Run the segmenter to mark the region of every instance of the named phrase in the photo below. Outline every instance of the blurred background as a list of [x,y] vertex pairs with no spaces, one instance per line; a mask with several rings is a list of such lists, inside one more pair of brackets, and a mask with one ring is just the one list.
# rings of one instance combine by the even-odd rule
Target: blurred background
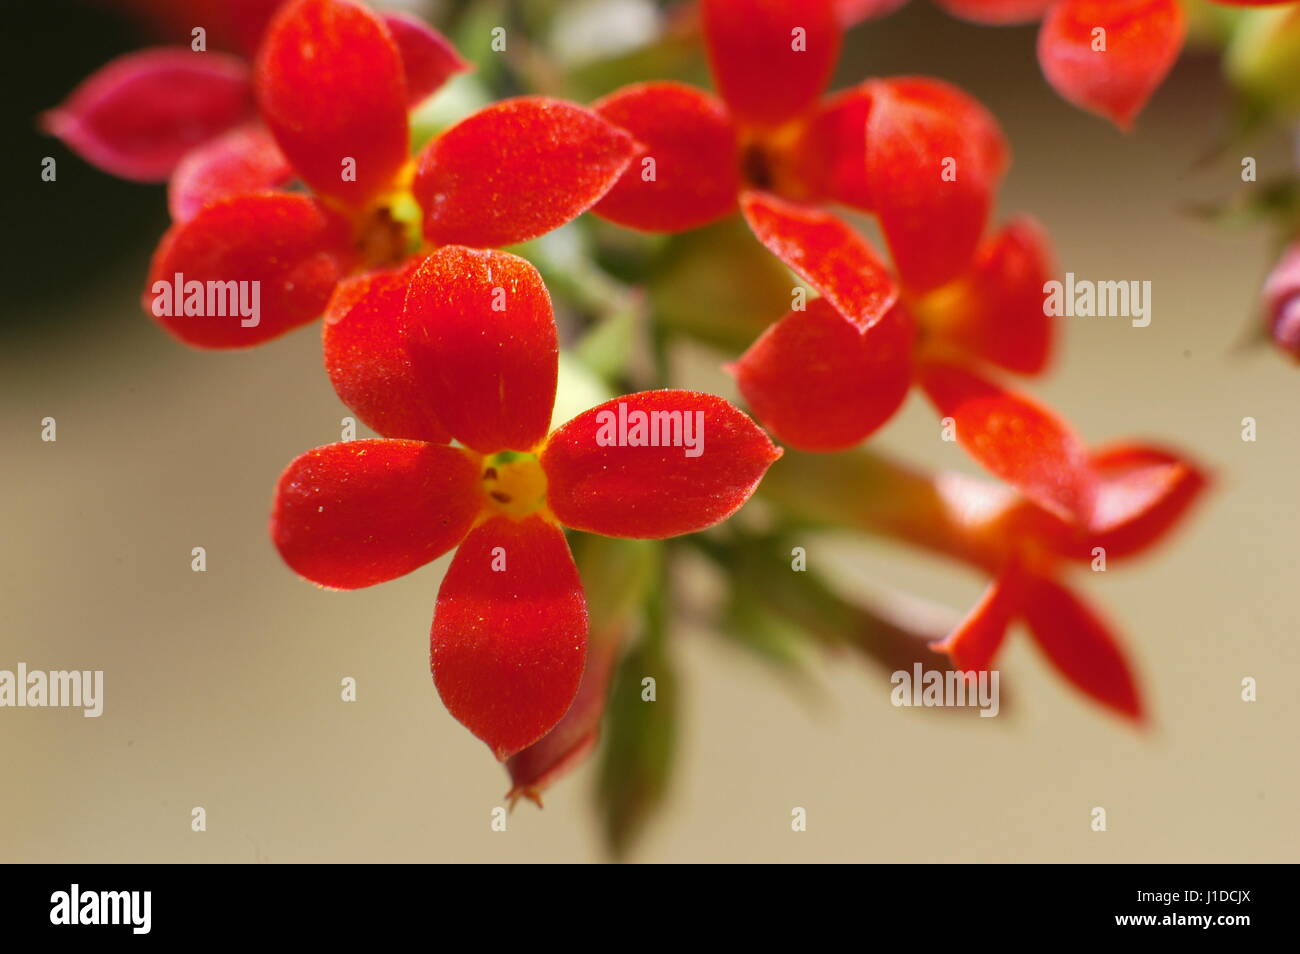
[[[353,593],[321,592],[283,567],[266,535],[271,491],[282,468],[302,450],[338,439],[343,409],[322,373],[316,324],[245,354],[192,352],[159,332],[137,305],[151,249],[166,225],[164,189],[110,179],[35,130],[34,119],[106,60],[149,41],[139,25],[103,4],[50,0],[7,8],[7,223],[0,379],[4,466],[0,467],[0,669],[104,669],[104,716],[57,709],[0,709],[0,747],[9,780],[0,790],[0,860],[20,862],[593,861],[603,859],[590,764],[555,785],[543,811],[521,804],[502,833],[489,826],[508,784],[489,752],[442,709],[428,675],[428,628],[445,559],[396,582]],[[1229,127],[1230,106],[1214,56],[1187,53],[1128,136],[1062,102],[1044,83],[1034,56],[1035,28],[989,29],[961,23],[920,1],[849,34],[836,85],[875,75],[926,73],[957,82],[989,106],[1005,127],[1016,157],[1001,197],[1001,213],[1032,212],[1052,234],[1061,271],[1098,279],[1152,281],[1152,323],[1142,329],[1120,319],[1064,319],[1057,367],[1031,390],[1066,415],[1090,442],[1139,435],[1180,447],[1215,471],[1217,487],[1175,540],[1139,564],[1073,581],[1114,620],[1140,670],[1154,724],[1139,734],[1072,692],[1018,631],[1001,659],[1004,687],[1016,704],[995,720],[891,707],[887,672],[841,656],[820,667],[824,693],[799,695],[705,626],[673,625],[681,726],[667,803],[630,855],[638,861],[1177,862],[1296,861],[1298,853],[1296,557],[1300,536],[1297,370],[1257,339],[1257,291],[1274,257],[1273,235],[1210,223],[1192,209],[1239,193],[1241,156],[1258,156],[1261,182],[1289,171],[1288,143],[1259,139],[1205,162]],[[888,543],[826,540],[812,556],[867,589],[885,584],[964,612],[985,581]],[[933,411],[915,396],[874,445],[919,465],[974,471],[954,445],[937,441]],[[682,355],[682,382],[735,397],[715,354]],[[42,157],[58,159],[57,182],[39,180]],[[56,418],[58,442],[41,442],[42,418]],[[1240,701],[1245,676],[1258,680],[1258,702]],[[1093,807],[1107,809],[1108,832],[1090,830]],[[807,809],[807,832],[790,831],[793,807]],[[357,680],[357,702],[339,701],[344,677]],[[1241,441],[1242,418],[1257,419],[1258,441]],[[207,548],[207,572],[190,571],[195,546]],[[207,831],[191,832],[192,807],[206,809]],[[642,5],[622,3],[623,17],[645,17]]]

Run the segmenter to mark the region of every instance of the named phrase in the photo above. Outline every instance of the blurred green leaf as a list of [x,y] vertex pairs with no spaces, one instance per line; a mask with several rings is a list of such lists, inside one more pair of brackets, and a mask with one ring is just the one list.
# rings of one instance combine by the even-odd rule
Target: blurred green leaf
[[673,237],[663,252],[656,269],[648,281],[652,310],[656,319],[666,327],[734,354],[748,347],[763,330],[790,310],[792,289],[797,284],[787,269],[755,239],[738,215],[721,222]]
[[655,579],[663,545],[660,541],[614,538],[573,531],[569,539],[586,595],[592,632],[601,631],[639,611]]
[[[619,663],[611,689],[604,725],[604,742],[598,776],[597,799],[607,844],[614,858],[624,858],[655,812],[660,808],[668,788],[678,732],[678,682],[664,645],[661,600],[657,597],[650,602],[652,608],[646,635]],[[646,679],[653,679],[654,701],[646,701]]]

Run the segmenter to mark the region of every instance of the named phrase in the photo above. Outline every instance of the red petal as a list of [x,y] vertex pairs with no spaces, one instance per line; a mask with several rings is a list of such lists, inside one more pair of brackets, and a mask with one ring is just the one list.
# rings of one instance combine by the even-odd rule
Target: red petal
[[933,309],[937,331],[946,345],[953,345],[968,354],[1018,373],[1038,374],[1048,363],[1054,327],[1044,308],[1045,298],[1044,286],[1055,271],[1046,234],[1031,218],[1023,217],[1013,221],[1000,232],[986,240],[977,251],[971,271],[957,283],[936,293]]
[[[268,192],[225,199],[209,205],[188,221],[171,226],[155,252],[142,302],[146,308],[167,331],[191,346],[218,349],[247,347],[267,341],[316,318],[322,312],[337,282],[347,273],[353,261],[348,222],[319,203],[305,196]],[[184,289],[192,282],[204,283],[204,315],[161,315],[158,311],[174,308],[177,275]],[[208,287],[207,282],[237,282],[249,305],[256,290],[257,314],[246,318],[225,302],[229,288]],[[205,298],[212,291],[222,291],[222,299],[209,308]],[[220,310],[236,313],[220,317]]]
[[1264,310],[1270,333],[1276,345],[1296,359],[1300,359],[1300,242],[1291,245],[1270,274],[1264,288]]
[[1131,555],[1146,550],[1162,538],[1178,523],[1209,484],[1208,477],[1192,463],[1170,452],[1146,445],[1123,443],[1094,453],[1092,464],[1098,476],[1097,498],[1092,534],[1087,543],[1089,554],[1092,546],[1103,546],[1108,559]]
[[593,637],[589,642],[586,663],[579,689],[570,709],[561,721],[541,739],[510,757],[507,764],[512,784],[508,798],[512,801],[526,796],[540,804],[541,792],[585,757],[597,742],[605,709],[608,687],[620,640],[612,639],[601,640]]
[[957,366],[926,362],[920,369],[921,383],[942,416],[954,418],[957,442],[981,465],[1022,492],[1029,499],[1060,517],[1087,526],[1092,513],[1095,487],[1085,447],[1068,425],[1045,407],[1024,396],[1003,389]]
[[612,187],[639,149],[632,137],[591,111],[564,101],[539,97],[525,97],[499,102],[470,116],[432,141],[422,154],[413,189],[424,212],[424,232],[436,244],[460,244],[477,247],[498,247],[526,241],[559,227],[595,204]]
[[[1186,29],[1185,16],[1177,0],[1062,0],[1048,11],[1039,33],[1038,57],[1047,80],[1063,98],[1082,108],[1106,117],[1126,131],[1173,65],[1181,49]],[[1096,29],[1105,30],[1105,51],[1093,50]]]
[[531,451],[547,436],[558,376],[558,339],[549,295],[535,267],[510,253],[451,246],[439,249],[419,266],[410,281],[406,302],[406,335],[412,361],[423,390],[433,398],[431,406],[455,438],[485,455],[502,450]]
[[427,379],[415,374],[407,349],[404,309],[408,283],[424,259],[416,258],[399,269],[364,274],[341,282],[329,303],[323,326],[324,361],[338,397],[375,431],[385,437],[448,443],[451,437],[432,409],[436,397],[427,391]]
[[1023,612],[1028,627],[1044,652],[1059,671],[1079,689],[1100,703],[1131,719],[1142,721],[1143,713],[1137,685],[1128,662],[1111,634],[1110,627],[1076,596],[1056,582],[1044,578],[1029,581]]
[[219,53],[162,48],[128,54],[112,61],[85,80],[61,106],[42,115],[42,127],[94,166],[123,178],[148,182],[165,180],[188,151],[250,118],[254,109],[247,68],[239,59]]
[[780,441],[803,450],[821,451],[838,450],[860,443],[894,415],[909,390],[912,379],[911,355],[915,327],[909,314],[901,307],[892,308],[882,320],[864,333],[847,321],[824,299],[814,299],[804,311],[792,311],[766,331],[733,367],[739,389],[756,416]]
[[1025,580],[1018,566],[1014,562],[1006,567],[990,585],[972,611],[946,639],[930,645],[935,651],[947,653],[955,668],[966,672],[984,670],[989,668],[1006,635],[1008,628],[1021,607],[1024,592]]
[[462,449],[414,441],[363,440],[330,444],[305,453],[288,466],[278,483],[271,522],[271,535],[284,561],[297,573],[323,586],[352,590],[399,577],[431,561],[455,546],[470,529],[482,506],[479,463]]
[[[737,167],[738,145],[735,131],[722,104],[699,90],[673,81],[630,85],[593,104],[593,109],[611,123],[630,132],[644,147],[644,154],[634,162],[593,210],[600,216],[629,227],[654,232],[672,232],[695,228],[733,212],[740,185]],[[645,161],[653,158],[653,179]]]
[[1056,0],[936,0],[937,4],[954,16],[981,24],[1001,25],[1027,23],[1039,19]]
[[830,302],[849,320],[864,330],[881,320],[897,299],[899,290],[866,241],[840,219],[821,211],[783,201],[765,193],[747,192],[742,197],[741,206],[746,219],[759,240]]
[[283,185],[292,178],[293,171],[273,139],[262,126],[248,125],[231,131],[191,151],[176,168],[169,183],[169,207],[174,221],[182,222],[194,217],[204,206],[217,200]]
[[738,121],[763,126],[778,125],[807,111],[828,84],[839,53],[841,30],[834,1],[824,0],[703,0],[703,21],[710,62],[717,89]]
[[564,535],[558,527],[535,516],[519,522],[498,515],[474,529],[459,548],[439,592],[431,639],[431,664],[435,683],[448,711],[491,747],[501,761],[538,741],[562,719],[576,696],[584,668],[588,622],[582,587]]
[[381,16],[399,51],[404,68],[409,104],[416,105],[437,91],[455,74],[467,71],[472,68],[459,54],[451,42],[439,32],[416,17],[408,14],[388,12]]
[[[702,530],[729,517],[748,500],[765,472],[781,453],[751,420],[723,398],[680,389],[641,392],[611,400],[572,419],[552,434],[540,458],[548,483],[548,505],[563,525],[608,536],[631,538],[664,538]],[[639,439],[635,426],[639,411],[648,423]],[[659,441],[663,446],[631,445],[640,439]],[[680,412],[677,421],[668,416]]]
[[870,84],[864,84],[838,94],[825,101],[803,132],[797,150],[798,175],[813,193],[862,210],[872,211],[874,206],[866,176],[867,122],[871,105]]
[[866,182],[903,284],[915,293],[925,292],[956,277],[968,265],[983,232],[996,189],[1008,163],[1007,147],[995,119],[974,99],[950,84],[922,77],[904,77],[868,83],[872,102],[867,124]]
[[[261,114],[284,152],[304,181],[317,191],[358,208],[389,187],[396,173],[407,162],[409,144],[405,78],[398,49],[384,24],[368,10],[351,0],[294,0],[282,9],[271,25],[257,59],[256,78]],[[344,175],[355,171],[355,181],[344,181]]]

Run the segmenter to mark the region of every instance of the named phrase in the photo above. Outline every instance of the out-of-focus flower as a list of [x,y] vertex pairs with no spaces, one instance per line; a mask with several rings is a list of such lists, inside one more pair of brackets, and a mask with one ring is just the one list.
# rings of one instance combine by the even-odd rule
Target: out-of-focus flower
[[1271,273],[1264,287],[1264,311],[1269,333],[1276,345],[1296,360],[1300,360],[1300,242],[1296,242],[1289,247]]
[[1040,648],[1062,674],[1086,695],[1124,716],[1142,722],[1144,712],[1137,681],[1111,627],[1099,613],[1058,580],[1061,565],[1072,562],[1107,564],[1146,551],[1177,525],[1208,483],[1204,474],[1188,461],[1170,452],[1143,444],[1124,444],[1091,453],[1088,466],[1095,478],[1096,500],[1094,516],[1087,526],[1062,520],[1026,501],[1012,502],[992,514],[980,529],[1000,563],[996,578],[963,623],[935,648],[948,654],[958,668],[969,671],[989,668],[1013,620],[1023,620]]
[[1206,474],[1181,455],[1144,443],[1123,443],[1087,453],[1087,466],[1094,480],[1096,500],[1092,520],[1086,524],[1063,518],[1002,486],[958,474],[924,476],[865,452],[831,456],[791,454],[764,481],[763,493],[793,515],[841,528],[858,528],[928,549],[968,564],[995,578],[984,595],[963,622],[933,648],[948,654],[956,668],[970,672],[990,667],[1012,621],[1023,621],[1044,653],[1068,680],[1092,699],[1130,719],[1141,720],[1144,714],[1138,683],[1111,627],[1100,614],[1061,582],[1071,564],[1104,568],[1148,551],[1177,527],[1208,485]]
[[[433,679],[449,711],[504,760],[539,741],[569,712],[583,678],[589,624],[582,588],[561,527],[633,539],[669,537],[701,530],[729,517],[747,500],[780,451],[744,414],[719,397],[674,389],[628,395],[585,412],[548,434],[557,381],[558,342],[549,296],[533,266],[509,253],[448,246],[395,270],[359,276],[341,287],[324,329],[326,362],[339,397],[385,439],[338,443],[307,452],[289,466],[278,485],[270,532],[285,562],[299,574],[324,586],[351,590],[401,576],[456,547],[456,554],[439,591],[431,638]],[[692,432],[698,441],[698,454],[681,443]]]
[[[568,222],[603,196],[636,152],[630,135],[578,105],[542,97],[520,97],[482,109],[433,139],[416,159],[411,158],[408,114],[413,76],[427,89],[465,66],[446,41],[426,26],[396,29],[353,0],[295,0],[277,14],[260,48],[255,79],[260,116],[295,175],[316,194],[253,189],[261,164],[240,161],[262,147],[214,153],[211,162],[185,176],[177,211],[193,215],[174,224],[156,250],[143,302],[165,329],[188,344],[206,348],[239,348],[261,343],[318,317],[340,279],[354,271],[395,266],[419,248],[455,244],[494,248],[526,241]],[[186,283],[258,282],[262,314],[252,324],[239,316],[157,310],[157,295],[179,274]]]
[[1300,4],[1293,3],[1284,9],[1264,11],[1237,26],[1224,52],[1225,73],[1234,86],[1243,93],[1253,108],[1285,120],[1293,120],[1300,112],[1300,17]]
[[[1127,130],[1173,66],[1181,50],[1187,29],[1186,16],[1179,0],[935,0],[953,15],[978,23],[997,25],[1017,24],[1042,19],[1038,40],[1038,56],[1045,78],[1062,97],[1081,108],[1108,118],[1120,129]],[[1212,0],[1223,5],[1245,7],[1277,6],[1295,0]]]

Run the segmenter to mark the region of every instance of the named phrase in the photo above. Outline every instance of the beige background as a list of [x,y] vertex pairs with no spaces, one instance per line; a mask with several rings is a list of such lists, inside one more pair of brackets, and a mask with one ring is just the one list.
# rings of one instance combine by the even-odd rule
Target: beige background
[[[1175,543],[1142,563],[1074,581],[1118,623],[1141,670],[1156,726],[1141,736],[1088,705],[1051,672],[1021,633],[1012,638],[1001,666],[1017,697],[1015,711],[995,720],[961,719],[889,706],[886,675],[846,658],[826,668],[827,697],[812,709],[711,634],[683,628],[672,635],[682,677],[684,729],[671,801],[633,857],[645,861],[1297,861],[1296,556],[1300,533],[1297,372],[1268,349],[1235,350],[1249,328],[1268,254],[1266,236],[1205,227],[1180,211],[1189,200],[1238,189],[1236,154],[1208,171],[1188,168],[1216,134],[1223,104],[1212,63],[1184,62],[1130,139],[1067,107],[1043,89],[1032,60],[1032,31],[999,32],[956,26],[922,11],[859,32],[843,80],[910,68],[961,79],[1003,119],[1017,154],[1002,208],[1034,211],[1053,233],[1062,267],[1086,278],[1152,280],[1154,321],[1143,330],[1116,319],[1064,320],[1062,364],[1036,392],[1066,413],[1090,440],[1145,434],[1185,447],[1218,472],[1217,490]],[[592,861],[600,858],[588,767],[556,786],[543,812],[524,805],[503,834],[488,829],[506,784],[490,754],[441,709],[427,673],[427,631],[443,561],[399,581],[349,595],[317,591],[282,567],[265,534],[269,497],[278,472],[299,451],[337,438],[341,408],[322,374],[315,326],[249,354],[215,355],[186,351],[156,331],[134,305],[148,247],[139,248],[137,272],[82,290],[87,320],[11,343],[0,358],[4,447],[0,481],[0,667],[105,669],[106,709],[98,721],[69,710],[0,710],[0,859],[11,861]],[[889,546],[813,550],[841,570],[964,609],[982,581]],[[878,444],[929,465],[967,466],[953,447],[939,442],[931,409],[914,398]],[[1259,702],[1239,701],[1242,676],[1259,679]],[[190,547],[207,547],[208,573],[190,572]],[[40,418],[58,418],[58,443],[39,441]],[[359,702],[339,702],[341,677],[358,679]],[[1091,807],[1107,808],[1110,831],[1089,831]],[[791,807],[808,809],[808,832],[789,831]],[[207,808],[208,832],[190,832],[190,808]],[[1259,442],[1240,441],[1242,417],[1258,419]]]

